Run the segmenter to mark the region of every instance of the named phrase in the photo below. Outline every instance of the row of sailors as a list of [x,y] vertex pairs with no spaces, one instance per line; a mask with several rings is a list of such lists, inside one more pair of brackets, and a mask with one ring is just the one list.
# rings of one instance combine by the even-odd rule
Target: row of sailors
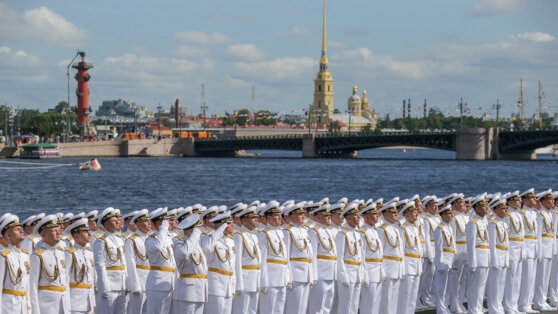
[[[326,198],[318,203],[298,203],[236,204],[228,210],[225,206],[206,209],[200,205],[170,211],[160,208],[150,213],[146,209],[122,215],[114,208],[66,217],[40,215],[29,217],[20,224],[16,215],[6,214],[0,218],[1,249],[0,256],[1,311],[7,309],[20,313],[90,312],[107,313],[254,313],[258,312],[286,313],[413,313],[417,308],[435,306],[440,313],[465,312],[463,303],[467,302],[469,313],[481,313],[485,289],[490,313],[530,312],[552,310],[558,304],[558,259],[555,200],[558,195],[550,190],[537,194],[532,190],[492,195],[483,194],[468,200],[461,194],[453,194],[440,200],[433,196],[400,201],[396,199],[386,203],[342,200],[331,206]],[[124,219],[129,231],[121,234]]]

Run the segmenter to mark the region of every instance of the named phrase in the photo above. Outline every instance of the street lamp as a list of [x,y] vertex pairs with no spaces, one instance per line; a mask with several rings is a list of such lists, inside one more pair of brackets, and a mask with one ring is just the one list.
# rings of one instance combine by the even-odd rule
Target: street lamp
[[67,66],[67,73],[66,71],[67,79],[67,106],[68,110],[66,112],[66,127],[65,142],[67,142],[69,138],[70,130],[70,111],[71,113],[70,106],[70,86],[69,69],[73,63],[80,53],[79,49],[76,54]]

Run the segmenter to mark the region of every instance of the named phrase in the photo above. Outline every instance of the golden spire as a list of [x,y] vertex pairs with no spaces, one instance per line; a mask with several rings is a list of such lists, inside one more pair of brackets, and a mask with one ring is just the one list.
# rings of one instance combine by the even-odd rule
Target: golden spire
[[326,50],[326,0],[324,0],[323,9],[323,21],[322,40],[322,56],[325,56]]
[[323,7],[323,19],[322,40],[322,48],[320,62],[320,71],[327,71],[327,68],[328,60],[326,56],[326,0],[324,0]]

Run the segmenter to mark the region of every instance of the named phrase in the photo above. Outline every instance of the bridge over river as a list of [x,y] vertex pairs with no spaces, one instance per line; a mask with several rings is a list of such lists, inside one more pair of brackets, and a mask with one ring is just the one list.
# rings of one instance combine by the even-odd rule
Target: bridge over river
[[356,157],[359,150],[384,147],[401,146],[421,147],[456,151],[456,158],[466,160],[523,159],[535,159],[534,150],[538,148],[558,143],[558,130],[536,131],[504,131],[494,128],[479,128],[475,129],[460,129],[455,132],[426,132],[402,134],[398,133],[389,133],[364,135],[360,134],[346,135],[317,135],[313,134],[297,135],[240,137],[234,138],[197,140],[189,139],[189,155],[225,155],[244,150],[260,150],[265,149],[302,151],[302,157],[308,158],[325,157]]
[[[248,150],[284,150],[301,151],[304,158],[336,157],[357,157],[359,150],[385,147],[404,146],[421,147],[455,151],[457,160],[488,160],[505,159],[524,160],[535,159],[534,149],[558,143],[558,130],[528,131],[503,131],[492,128],[479,128],[477,129],[459,129],[454,132],[424,132],[403,134],[399,133],[369,134],[335,135],[309,134],[243,137],[216,139],[204,139],[182,138],[127,140],[59,143],[58,147],[61,155],[65,157],[119,157],[150,156],[154,157],[241,156],[240,152]],[[0,157],[18,158],[22,147],[4,147],[0,145]]]

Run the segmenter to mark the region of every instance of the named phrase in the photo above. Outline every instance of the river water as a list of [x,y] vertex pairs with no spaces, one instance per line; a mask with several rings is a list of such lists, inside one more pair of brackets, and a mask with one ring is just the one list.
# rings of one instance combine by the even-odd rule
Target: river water
[[[301,159],[301,152],[261,151],[261,157],[255,158],[99,158],[103,171],[79,171],[77,165],[43,169],[32,169],[32,165],[10,164],[24,160],[0,160],[0,213],[9,211],[23,218],[31,213],[69,211],[76,213],[110,206],[120,208],[123,212],[145,208],[152,210],[163,205],[172,208],[200,203],[207,205],[231,205],[240,201],[249,202],[256,199],[266,202],[272,199],[283,201],[290,199],[320,201],[324,196],[335,202],[342,197],[368,199],[382,197],[386,200],[396,196],[407,198],[417,193],[423,196],[429,194],[444,196],[454,192],[461,192],[471,196],[485,192],[524,190],[533,187],[539,191],[550,188],[558,189],[558,158],[548,157],[544,160],[530,161],[456,161],[454,152],[426,149],[407,149],[405,153],[400,149],[377,149],[359,152],[359,159]],[[82,162],[86,159],[60,159],[52,160],[23,161],[41,164],[68,164]]]

